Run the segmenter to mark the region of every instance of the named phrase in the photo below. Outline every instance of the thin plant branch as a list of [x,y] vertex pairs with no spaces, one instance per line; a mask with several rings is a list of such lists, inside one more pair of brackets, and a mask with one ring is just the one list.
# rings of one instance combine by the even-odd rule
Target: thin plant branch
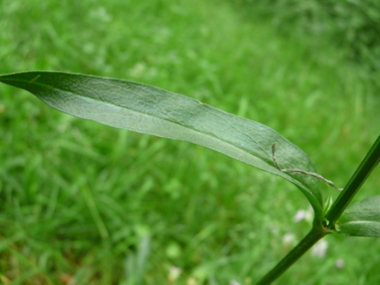
[[333,230],[337,221],[346,208],[350,203],[363,184],[371,173],[380,162],[380,136],[379,136],[349,181],[345,187],[345,191],[340,194],[332,206],[327,213],[325,217],[329,222],[328,227]]
[[316,173],[310,172],[305,171],[296,169],[281,169],[281,168],[275,158],[276,144],[273,144],[272,147],[272,158],[277,168],[282,172],[284,172],[296,174],[303,174],[312,176],[317,178],[325,182],[333,187],[338,190],[342,192],[343,188],[340,188],[335,185],[332,181],[326,179],[320,175]]

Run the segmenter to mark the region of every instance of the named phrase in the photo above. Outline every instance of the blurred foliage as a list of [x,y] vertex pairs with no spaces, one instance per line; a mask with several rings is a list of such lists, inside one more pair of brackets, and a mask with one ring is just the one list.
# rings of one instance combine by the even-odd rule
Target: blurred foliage
[[275,0],[271,1],[259,0],[234,0],[239,4],[245,4],[251,7],[251,11],[259,8],[264,16],[271,17],[277,28],[293,33],[297,28],[299,33],[310,33],[318,37],[323,37],[328,34],[332,39],[350,59],[368,65],[369,68],[376,71],[380,70],[380,0],[343,0],[339,1],[329,0]]
[[[251,284],[272,266],[304,236],[310,225],[307,221],[291,222],[297,211],[309,207],[299,190],[281,179],[199,146],[116,129],[60,113],[26,92],[0,84],[0,283],[25,284],[129,284],[143,278],[145,284],[227,284],[233,279],[242,284]],[[0,73],[31,70],[61,70],[135,80],[193,97],[213,106],[268,125],[299,146],[309,155],[319,173],[340,186],[344,185],[377,136],[380,128],[379,112],[380,106],[379,90],[368,79],[367,70],[351,63],[327,35],[311,36],[296,23],[288,25],[288,36],[279,35],[280,24],[273,25],[287,9],[277,10],[278,16],[264,18],[277,12],[263,0],[253,9],[246,9],[243,2],[227,2],[215,0],[74,1],[2,0],[0,4]],[[279,284],[379,284],[380,239],[327,236],[329,246],[323,258],[307,255],[279,280]],[[364,185],[356,200],[378,194],[380,181],[379,167]],[[335,261],[344,260],[344,268],[337,268]],[[294,235],[292,240],[283,240],[290,232]],[[246,11],[250,18],[242,17],[239,11]]]

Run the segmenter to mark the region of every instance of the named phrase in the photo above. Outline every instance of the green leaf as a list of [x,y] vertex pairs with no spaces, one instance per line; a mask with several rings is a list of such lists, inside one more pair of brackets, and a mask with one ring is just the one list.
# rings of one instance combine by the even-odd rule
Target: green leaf
[[374,196],[363,200],[348,207],[343,213],[336,226],[338,233],[345,235],[353,236],[376,237],[380,237],[380,196]]
[[312,205],[318,217],[322,217],[322,196],[320,192],[320,182],[315,178],[303,175],[286,173],[280,171],[273,165],[271,149],[273,143],[277,144],[276,158],[282,168],[293,168],[316,172],[314,167],[306,154],[296,146],[265,125],[219,110],[194,99],[147,85],[123,80],[69,73],[36,71],[10,74],[0,76],[0,81],[29,91],[46,103],[59,110],[78,117],[92,120],[115,127],[168,138],[186,141],[201,145],[217,151],[258,168],[285,178],[300,188]]

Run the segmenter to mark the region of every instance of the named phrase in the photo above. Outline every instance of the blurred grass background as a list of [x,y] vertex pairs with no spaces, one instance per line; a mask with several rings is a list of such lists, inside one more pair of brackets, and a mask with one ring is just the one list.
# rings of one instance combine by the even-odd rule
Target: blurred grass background
[[[66,115],[50,108],[28,93],[2,84],[0,90],[0,278],[3,284],[231,284],[253,284],[296,244],[310,229],[310,221],[292,222],[298,209],[308,210],[307,201],[295,187],[287,182],[207,149],[198,146],[112,128]],[[328,1],[266,1],[210,0],[96,1],[90,0],[72,1],[0,0],[0,73],[33,70],[61,70],[127,79],[146,83],[195,98],[213,106],[268,125],[302,148],[316,165],[319,173],[343,187],[378,135],[380,130],[379,37],[379,1],[345,1],[333,5]],[[380,243],[379,239],[327,236],[327,253],[321,258],[308,253],[275,284],[380,284]],[[376,169],[354,201],[380,193],[380,170]],[[345,261],[342,269],[335,266],[338,259]]]

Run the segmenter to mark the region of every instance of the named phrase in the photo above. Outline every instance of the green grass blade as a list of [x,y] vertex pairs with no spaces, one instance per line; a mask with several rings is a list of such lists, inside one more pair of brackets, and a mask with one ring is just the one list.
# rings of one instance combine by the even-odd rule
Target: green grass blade
[[81,118],[93,120],[111,126],[168,138],[186,141],[201,145],[217,151],[258,168],[285,178],[299,187],[309,200],[318,216],[321,216],[323,202],[319,188],[321,184],[315,178],[303,175],[284,173],[278,170],[273,163],[271,150],[272,144],[277,143],[276,159],[283,168],[292,168],[315,172],[313,165],[305,153],[275,131],[264,125],[220,110],[202,103],[197,100],[147,85],[123,80],[69,73],[57,72],[42,72],[36,71],[10,74],[0,76],[0,81],[29,91],[51,106],[59,110]]
[[338,232],[344,235],[355,236],[376,237],[380,237],[380,196],[374,196],[363,200],[348,207],[341,217],[338,221],[337,228]]

